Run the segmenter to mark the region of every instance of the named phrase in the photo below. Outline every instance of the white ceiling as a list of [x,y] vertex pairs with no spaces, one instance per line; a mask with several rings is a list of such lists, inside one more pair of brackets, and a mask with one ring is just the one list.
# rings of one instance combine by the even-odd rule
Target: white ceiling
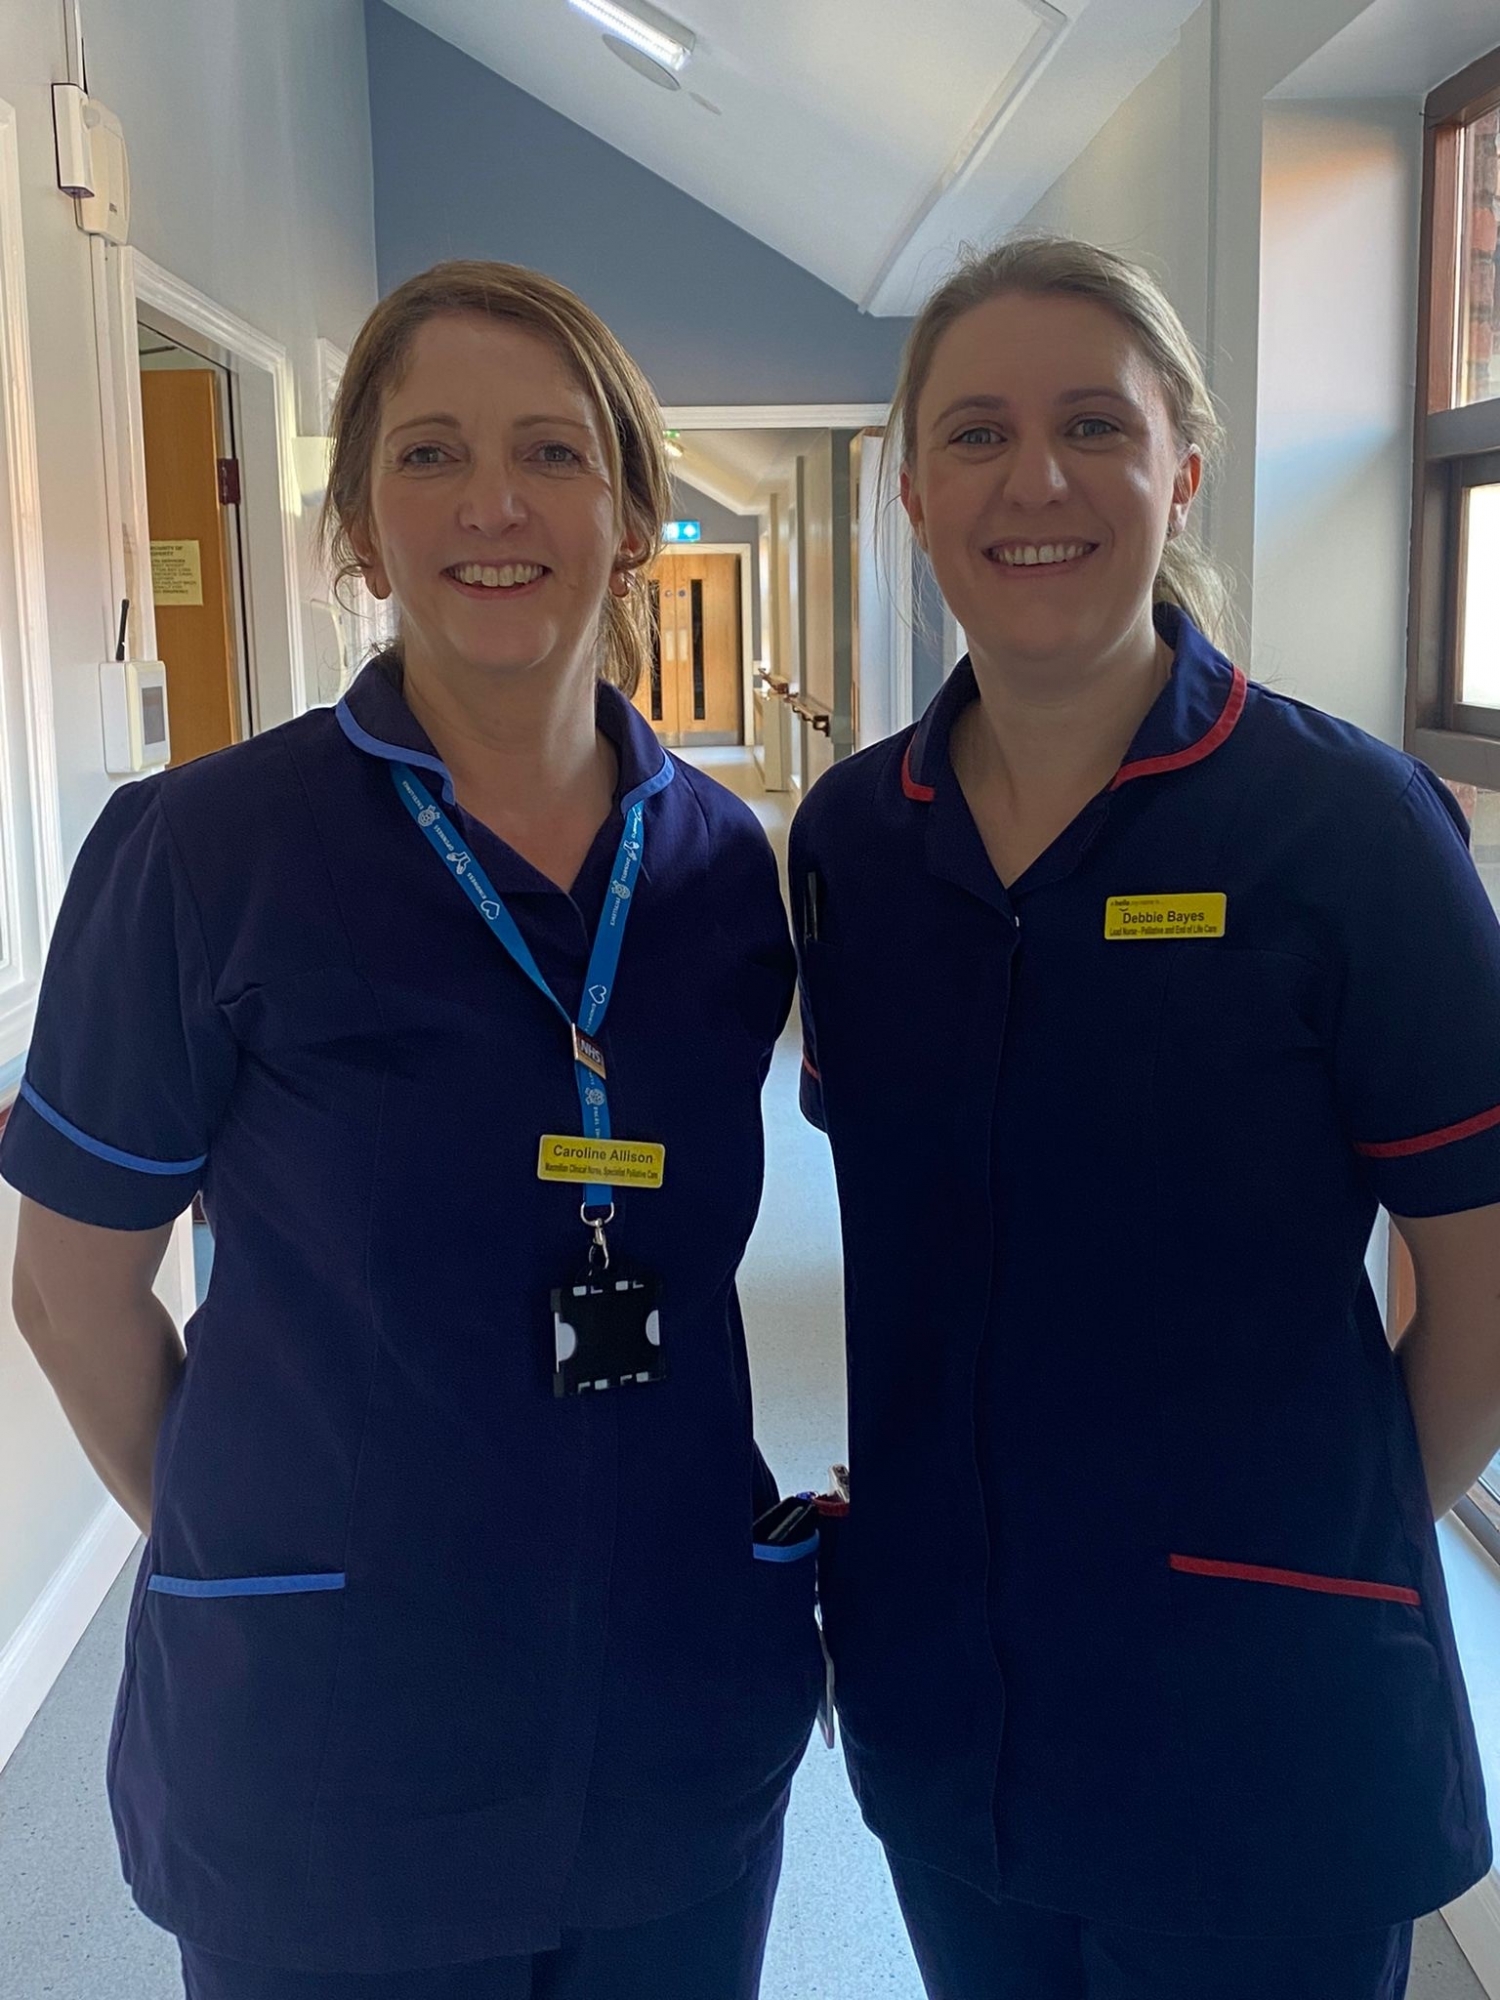
[[1500,7],[1495,0],[1375,0],[1272,94],[1278,98],[1319,99],[1399,97],[1419,98],[1493,47],[1500,32]]
[[678,433],[683,456],[673,462],[673,475],[721,504],[740,512],[756,512],[764,508],[769,490],[792,475],[797,452],[827,433],[794,428],[727,430],[685,430]]
[[388,0],[391,5],[877,314],[910,313],[962,241],[993,237],[1019,221],[1168,50],[1199,0],[867,0],[674,0],[667,10],[698,36],[678,94],[660,89],[610,55],[597,26],[562,0]]

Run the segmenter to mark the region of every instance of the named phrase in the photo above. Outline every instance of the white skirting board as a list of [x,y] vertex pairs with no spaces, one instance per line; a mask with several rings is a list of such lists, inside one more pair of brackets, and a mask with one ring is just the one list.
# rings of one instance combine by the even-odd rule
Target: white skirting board
[[1444,1908],[1442,1914],[1481,1985],[1492,2000],[1500,2000],[1500,1875],[1493,1871],[1460,1898]]
[[0,1655],[0,1771],[5,1766],[67,1662],[80,1638],[139,1542],[138,1529],[114,1501],[107,1499]]

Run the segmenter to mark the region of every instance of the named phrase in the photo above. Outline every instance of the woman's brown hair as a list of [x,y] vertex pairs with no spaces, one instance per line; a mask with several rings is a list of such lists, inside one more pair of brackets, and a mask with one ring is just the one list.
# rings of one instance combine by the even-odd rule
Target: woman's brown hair
[[[576,375],[594,405],[607,458],[621,541],[629,547],[619,560],[631,573],[649,566],[660,550],[662,524],[671,511],[672,492],[660,410],[646,378],[604,323],[569,289],[538,271],[499,262],[458,260],[441,263],[403,283],[376,306],[355,339],[333,410],[330,470],[318,531],[338,586],[364,569],[354,543],[369,527],[372,465],[385,397],[404,372],[416,334],[426,321],[445,314],[475,314],[511,321],[547,341]],[[649,659],[650,627],[643,591],[632,588],[622,599],[608,594],[602,607],[602,675],[632,695]]]
[[[1006,293],[1081,297],[1112,311],[1133,336],[1160,383],[1181,446],[1197,448],[1208,471],[1222,449],[1223,433],[1196,349],[1164,291],[1146,271],[1106,250],[1065,237],[1032,235],[1010,238],[986,252],[970,254],[924,304],[906,341],[887,439],[908,469],[915,457],[918,405],[938,344],[951,326],[970,310]],[[1154,585],[1153,601],[1178,605],[1216,646],[1229,645],[1232,631],[1231,589],[1227,577],[1192,534],[1186,532],[1165,542]]]

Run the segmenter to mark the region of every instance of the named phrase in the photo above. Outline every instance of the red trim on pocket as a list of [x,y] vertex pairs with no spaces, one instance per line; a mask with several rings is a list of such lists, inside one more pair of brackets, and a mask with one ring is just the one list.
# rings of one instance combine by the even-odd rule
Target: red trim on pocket
[[1139,760],[1121,766],[1111,785],[1111,791],[1134,779],[1161,774],[1189,766],[1207,757],[1223,744],[1239,721],[1247,699],[1248,683],[1245,674],[1236,666],[1230,691],[1218,720],[1203,737],[1183,750],[1157,757]]
[[908,799],[921,803],[931,803],[935,796],[935,788],[921,784],[912,776],[910,764],[911,752],[911,744],[909,743],[903,757],[901,772],[901,780],[903,792]]
[[1328,1594],[1396,1602],[1418,1608],[1422,1604],[1419,1593],[1409,1588],[1349,1578],[1323,1576],[1254,1565],[1216,1561],[1173,1554],[1168,1558],[1171,1569],[1182,1573],[1255,1582]]
[[804,1051],[802,1055],[802,1067],[814,1081],[821,1083],[821,1075]]
[[1379,1159],[1411,1156],[1431,1151],[1500,1125],[1500,1106],[1468,1119],[1423,1135],[1398,1141],[1355,1144],[1353,1149],[1359,1156]]

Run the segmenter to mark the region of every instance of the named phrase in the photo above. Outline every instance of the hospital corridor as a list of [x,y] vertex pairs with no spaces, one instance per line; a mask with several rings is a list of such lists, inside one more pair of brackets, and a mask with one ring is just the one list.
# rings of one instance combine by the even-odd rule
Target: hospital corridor
[[1500,2000],[1500,45],[1496,0],[0,0],[0,2000]]

